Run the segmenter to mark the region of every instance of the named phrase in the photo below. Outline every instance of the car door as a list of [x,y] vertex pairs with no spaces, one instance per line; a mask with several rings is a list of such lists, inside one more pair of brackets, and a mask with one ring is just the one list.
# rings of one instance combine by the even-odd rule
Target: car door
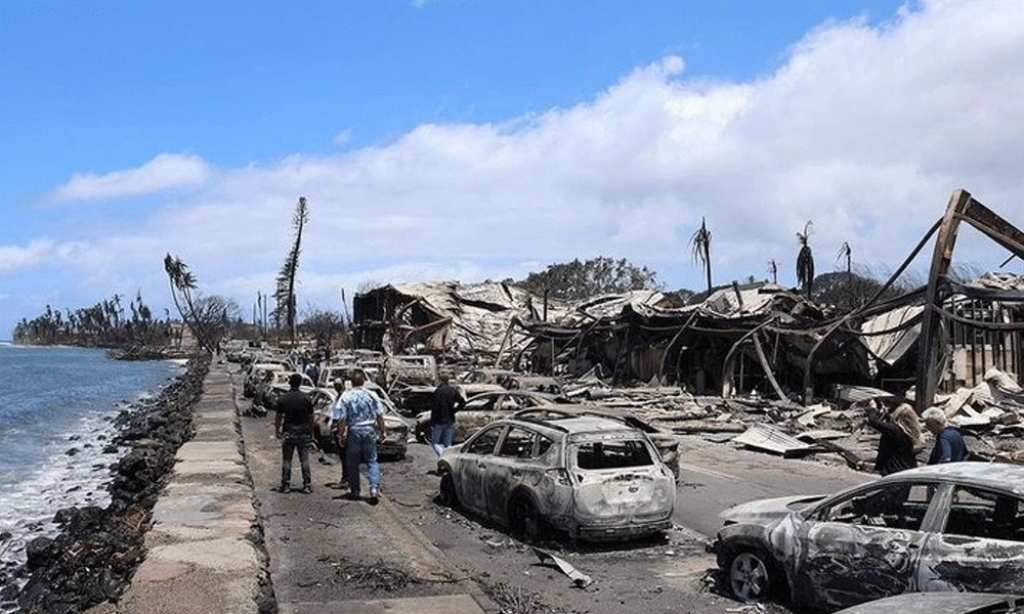
[[523,480],[525,475],[531,472],[530,459],[533,458],[536,438],[534,432],[521,426],[513,425],[505,433],[487,469],[485,489],[488,516],[502,522],[506,521],[506,511],[509,498],[512,492]]
[[949,498],[945,516],[939,523],[940,531],[928,543],[922,558],[918,580],[921,590],[991,592],[1024,594],[1024,500],[1009,493],[963,485],[955,485]]
[[921,530],[929,513],[935,514],[930,505],[936,491],[933,485],[897,482],[863,488],[817,509],[800,525],[795,534],[797,550],[793,576],[794,598],[808,605],[833,609],[852,605],[870,600],[915,590],[916,571],[928,534]]
[[485,485],[487,471],[494,459],[495,448],[505,429],[505,425],[495,425],[482,430],[463,446],[460,454],[458,470],[458,481],[457,485],[459,499],[463,506],[478,514],[487,515],[487,503]]

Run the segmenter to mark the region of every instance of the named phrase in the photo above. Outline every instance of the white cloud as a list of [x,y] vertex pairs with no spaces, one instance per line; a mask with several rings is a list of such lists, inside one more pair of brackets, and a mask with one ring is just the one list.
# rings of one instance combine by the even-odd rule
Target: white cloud
[[[54,193],[65,199],[108,198],[194,184],[195,192],[170,200],[125,236],[84,235],[68,238],[64,260],[115,276],[161,284],[159,264],[166,251],[183,257],[208,291],[231,293],[243,304],[269,289],[291,243],[290,217],[299,194],[309,198],[310,212],[300,264],[301,302],[327,306],[368,279],[384,282],[429,278],[500,279],[563,260],[608,255],[652,266],[671,287],[701,287],[701,271],[692,263],[686,243],[704,215],[712,232],[715,281],[764,277],[767,259],[778,261],[780,283],[794,283],[795,233],[810,219],[815,223],[811,241],[822,272],[838,266],[833,256],[844,240],[853,247],[853,262],[892,270],[942,213],[952,189],[964,187],[1012,222],[1024,227],[1020,203],[1024,201],[1024,62],[1024,2],[978,1],[968,2],[929,1],[879,27],[856,21],[823,25],[798,42],[776,72],[742,84],[687,79],[682,58],[670,57],[637,69],[587,103],[492,124],[423,124],[392,143],[332,156],[294,155],[280,161],[212,172],[200,158],[165,153],[137,169],[77,177]],[[995,267],[1003,258],[981,250],[982,241],[959,242],[957,258],[980,259],[983,267]],[[47,249],[0,248],[0,271],[4,262],[42,262]]]
[[116,171],[103,174],[89,173],[73,175],[70,181],[55,189],[51,194],[51,200],[60,202],[69,201],[92,201],[159,192],[164,190],[198,185],[210,177],[211,169],[199,156],[163,153],[137,168]]
[[332,140],[333,140],[334,144],[341,146],[347,144],[351,139],[353,134],[352,130],[349,128],[341,131],[334,136]]
[[47,260],[53,251],[53,242],[48,240],[35,240],[25,247],[10,245],[0,247],[0,272],[5,272],[35,267]]

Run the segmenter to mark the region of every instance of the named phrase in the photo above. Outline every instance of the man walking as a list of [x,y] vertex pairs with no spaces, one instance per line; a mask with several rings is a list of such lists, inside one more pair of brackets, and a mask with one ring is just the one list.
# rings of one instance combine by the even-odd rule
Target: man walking
[[275,434],[282,442],[282,472],[280,492],[285,493],[290,492],[290,483],[293,454],[297,450],[299,455],[303,484],[302,493],[312,493],[309,449],[312,444],[312,437],[314,426],[314,409],[311,400],[299,390],[302,380],[300,373],[293,373],[289,378],[290,390],[279,397],[275,404]]
[[341,433],[342,419],[345,413],[342,396],[345,391],[343,379],[337,378],[333,383],[336,396],[329,409],[331,418],[334,422],[334,434],[338,448],[339,456],[341,467],[341,473],[337,489],[346,488],[348,484],[348,479],[346,445],[345,439]]
[[374,504],[378,501],[380,481],[380,472],[377,460],[377,440],[386,438],[386,430],[382,408],[376,394],[363,386],[367,377],[362,369],[353,369],[351,376],[352,388],[342,395],[342,406],[344,411],[339,422],[339,437],[346,442],[346,466],[350,491],[346,497],[350,499],[360,499],[360,463],[367,463],[367,475],[370,491],[369,503]]
[[927,464],[931,465],[949,462],[957,462],[965,460],[968,455],[966,443],[961,434],[953,427],[947,424],[946,416],[943,410],[936,407],[930,407],[921,414],[921,420],[928,431],[935,436],[935,444]]
[[440,384],[432,394],[431,400],[432,404],[431,415],[432,430],[430,436],[431,446],[437,456],[441,455],[446,447],[451,447],[454,438],[456,413],[464,407],[465,402],[459,390],[449,384],[450,376],[446,371],[439,374]]

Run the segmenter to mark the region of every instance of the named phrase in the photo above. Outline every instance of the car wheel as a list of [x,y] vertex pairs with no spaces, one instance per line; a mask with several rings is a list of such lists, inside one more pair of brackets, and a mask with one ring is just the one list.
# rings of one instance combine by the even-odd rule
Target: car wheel
[[439,490],[439,501],[443,506],[454,508],[458,506],[458,500],[454,484],[454,480],[451,473],[447,472],[442,475]]
[[738,551],[732,558],[728,566],[728,576],[729,588],[733,596],[740,601],[749,603],[763,600],[769,597],[775,587],[773,583],[774,579],[769,558],[762,550]]
[[535,543],[540,536],[542,528],[542,520],[536,507],[529,497],[521,495],[512,500],[509,516],[511,533],[516,537],[527,543]]

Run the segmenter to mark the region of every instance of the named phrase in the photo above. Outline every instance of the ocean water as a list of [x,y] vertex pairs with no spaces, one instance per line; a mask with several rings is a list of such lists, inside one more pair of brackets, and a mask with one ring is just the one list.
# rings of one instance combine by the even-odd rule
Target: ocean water
[[56,511],[69,506],[96,505],[103,507],[110,503],[106,488],[110,478],[109,466],[118,461],[127,450],[105,451],[116,432],[112,421],[120,411],[134,402],[155,394],[175,376],[183,372],[183,364],[173,361],[118,361],[108,359],[103,350],[60,347],[21,347],[0,341],[0,569],[25,562],[25,544],[36,536],[56,534],[52,519]]

